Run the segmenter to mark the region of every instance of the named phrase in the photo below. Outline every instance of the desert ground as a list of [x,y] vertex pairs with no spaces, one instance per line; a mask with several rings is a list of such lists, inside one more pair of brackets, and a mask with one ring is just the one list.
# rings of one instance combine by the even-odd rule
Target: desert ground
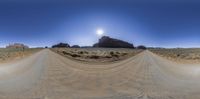
[[[54,51],[48,49],[44,49],[15,62],[9,62],[0,64],[0,99],[200,99],[200,64],[180,63],[175,62],[163,57],[159,54],[152,53],[153,51],[146,50],[139,52],[136,51],[137,54],[132,55],[127,58],[123,58],[118,62],[107,61],[105,64],[90,64],[89,61],[83,63],[80,61],[70,56],[65,56],[60,54],[60,50],[54,49]],[[110,53],[110,49],[108,52]]]
[[33,54],[34,53],[35,53],[41,50],[41,48],[32,48],[28,49],[16,48],[0,48],[0,63],[4,63],[12,61],[17,61],[18,60],[26,57]]
[[175,62],[184,63],[200,63],[200,48],[176,48],[172,49],[150,49],[150,51],[154,52],[156,54],[166,58]]

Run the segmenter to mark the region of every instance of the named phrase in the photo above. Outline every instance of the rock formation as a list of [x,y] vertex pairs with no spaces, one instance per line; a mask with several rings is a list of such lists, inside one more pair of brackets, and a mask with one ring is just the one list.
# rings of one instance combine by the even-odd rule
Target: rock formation
[[58,43],[60,44],[56,44],[51,47],[53,48],[69,48],[71,46],[69,44],[65,43]]
[[133,44],[129,43],[125,41],[120,40],[113,38],[111,38],[107,36],[103,36],[100,40],[99,38],[99,42],[93,45],[93,47],[98,47],[113,48],[134,48]]

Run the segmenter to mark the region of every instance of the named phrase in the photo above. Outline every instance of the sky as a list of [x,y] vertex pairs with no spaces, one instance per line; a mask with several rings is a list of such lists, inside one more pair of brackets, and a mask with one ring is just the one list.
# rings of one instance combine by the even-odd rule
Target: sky
[[101,29],[105,32],[104,35],[123,40],[132,43],[136,46],[139,45],[143,45],[151,47],[200,47],[200,2],[188,0],[189,1],[165,0],[153,0],[149,1],[141,0],[62,0],[50,0],[46,1],[38,0],[0,0],[0,46],[2,47],[12,43],[23,43],[28,45],[32,47],[39,47],[50,46],[57,43],[61,42],[65,42],[71,45],[90,46],[97,42],[100,37],[96,33],[97,29]]

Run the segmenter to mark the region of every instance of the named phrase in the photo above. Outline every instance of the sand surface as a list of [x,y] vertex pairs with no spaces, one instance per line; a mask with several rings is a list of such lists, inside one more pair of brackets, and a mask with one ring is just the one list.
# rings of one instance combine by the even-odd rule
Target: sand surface
[[0,65],[0,99],[200,99],[200,64],[178,64],[165,59],[158,56],[148,51],[145,51],[135,56],[117,63],[106,65],[102,65],[82,64],[71,60],[57,54],[47,49],[45,49],[17,62],[7,63]]

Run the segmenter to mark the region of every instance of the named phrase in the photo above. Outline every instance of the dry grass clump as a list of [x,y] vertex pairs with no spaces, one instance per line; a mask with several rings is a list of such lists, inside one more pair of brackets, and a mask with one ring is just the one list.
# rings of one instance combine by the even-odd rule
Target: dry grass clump
[[98,63],[107,62],[111,62],[125,59],[133,56],[137,54],[143,50],[131,49],[109,48],[53,48],[55,49],[50,49],[57,53],[69,58],[70,58],[81,61],[92,62]]
[[120,52],[115,52],[111,51],[110,54],[112,57],[119,57],[120,56]]
[[[64,51],[61,52],[65,55],[68,55],[72,57],[81,57],[81,56],[75,53],[68,52]],[[58,52],[59,52],[59,51],[58,50]]]

